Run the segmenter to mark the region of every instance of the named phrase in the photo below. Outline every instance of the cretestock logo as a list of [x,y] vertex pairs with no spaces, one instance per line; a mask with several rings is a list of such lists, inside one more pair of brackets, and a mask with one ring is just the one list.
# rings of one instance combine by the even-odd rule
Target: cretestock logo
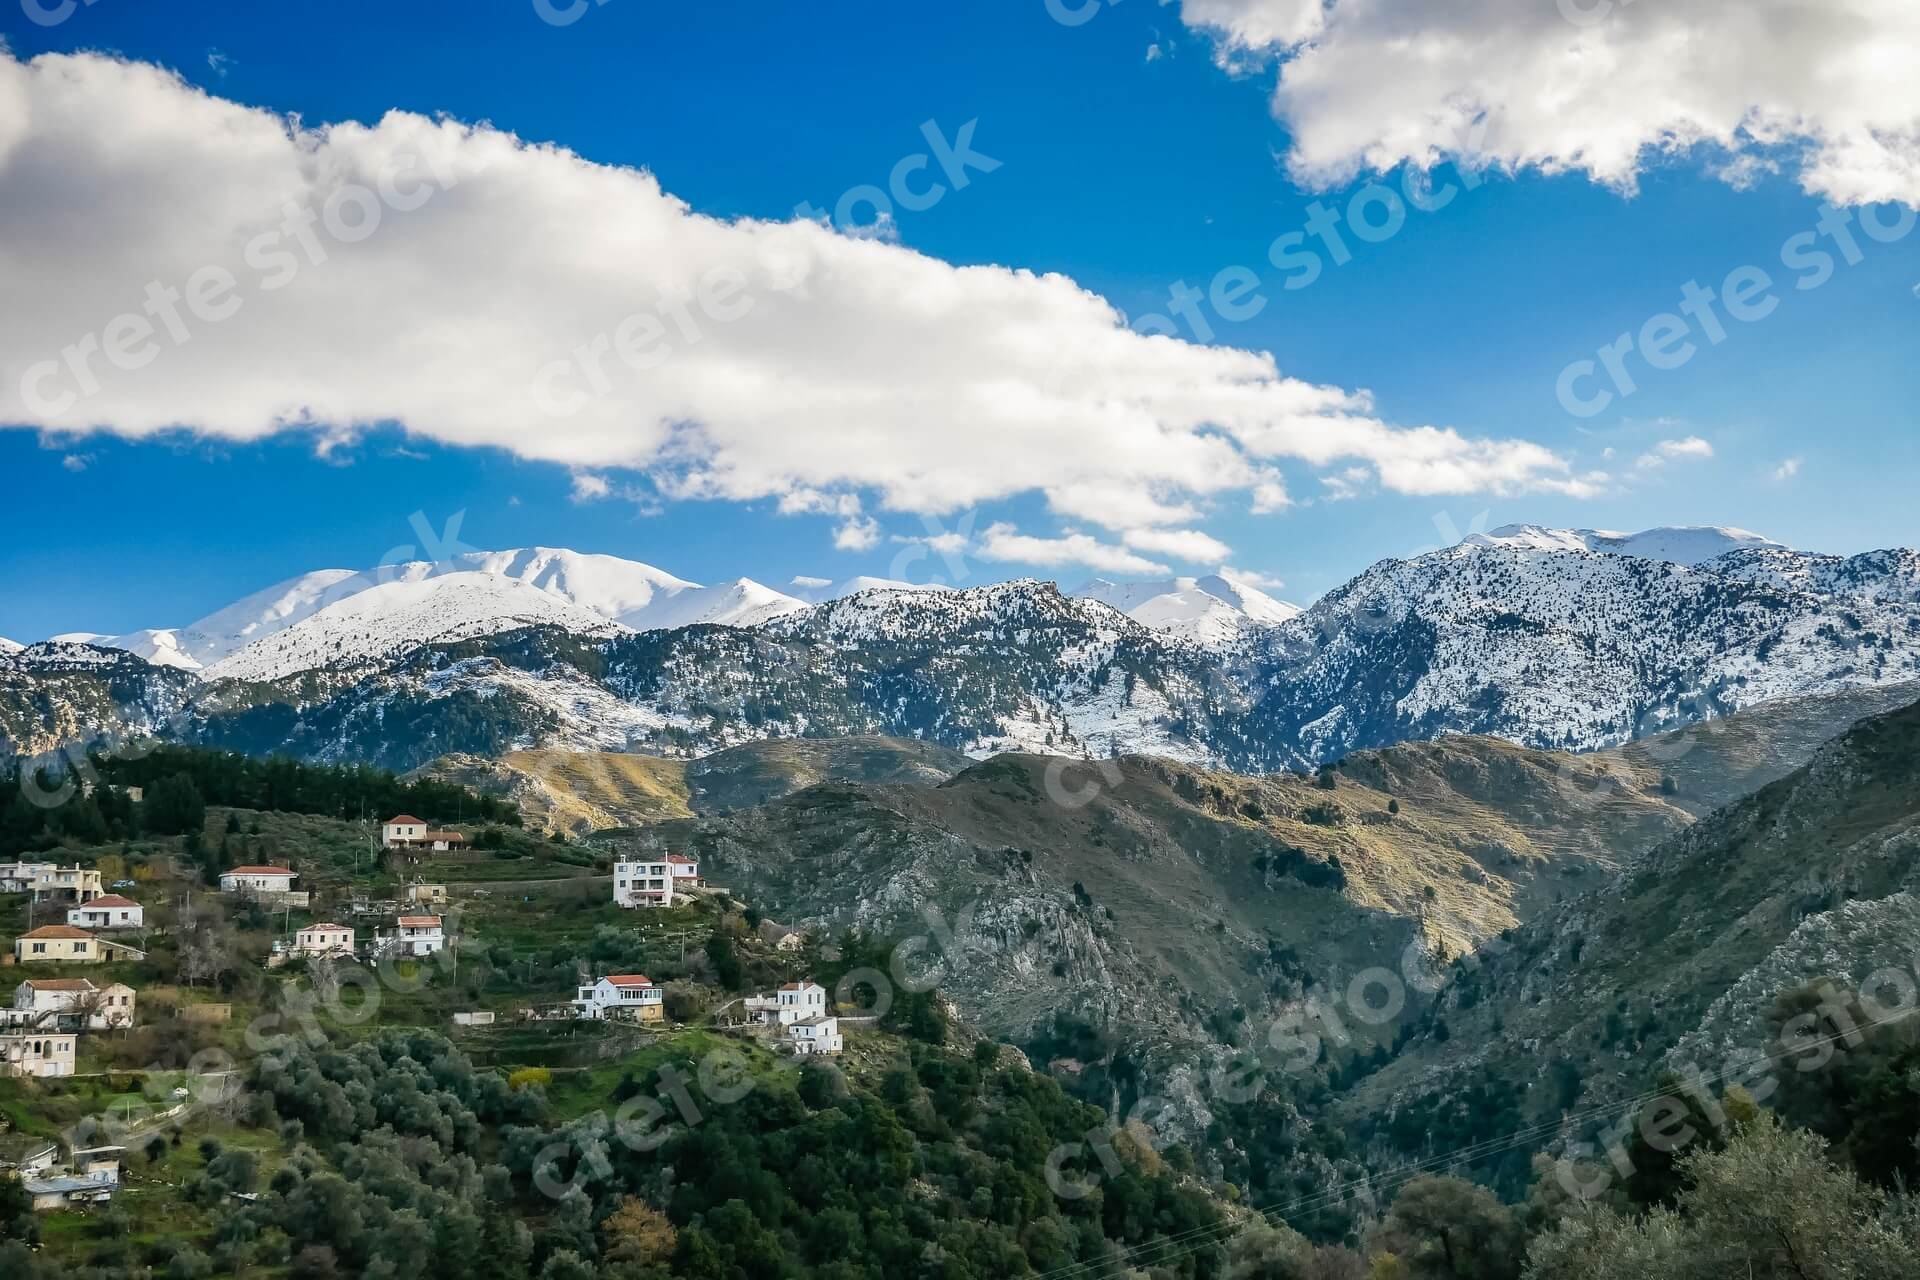
[[21,0],[21,8],[26,17],[37,25],[50,28],[64,23],[81,7],[91,7],[98,0],[61,0],[54,4],[48,4],[43,0]]

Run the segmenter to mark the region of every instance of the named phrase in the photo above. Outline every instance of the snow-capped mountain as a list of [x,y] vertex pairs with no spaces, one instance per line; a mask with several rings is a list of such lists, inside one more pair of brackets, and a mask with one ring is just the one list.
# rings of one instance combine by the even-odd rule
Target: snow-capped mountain
[[[229,657],[359,595],[375,591],[373,604],[388,602],[406,611],[413,596],[382,588],[452,577],[471,587],[484,577],[535,589],[633,631],[707,624],[750,626],[806,607],[805,603],[745,579],[706,588],[643,563],[610,556],[543,547],[509,551],[464,553],[438,562],[415,561],[360,571],[333,569],[310,572],[256,592],[185,627],[143,630],[120,636],[70,632],[55,639],[127,650],[153,663],[195,671],[277,670],[301,645],[277,647],[272,656],[238,667],[222,666]],[[491,631],[502,631],[526,624],[527,608],[517,594],[486,590],[457,608],[462,627],[468,635],[487,634],[482,610],[488,600],[505,606]],[[364,635],[377,628],[379,618],[364,604],[341,615],[339,627]],[[410,614],[392,624],[399,642],[418,637],[419,620]]]
[[0,655],[16,653],[22,650],[26,646],[5,637],[0,637]]
[[619,616],[618,622],[632,630],[656,630],[698,625],[753,627],[788,614],[804,611],[808,604],[747,578],[705,587],[691,587],[671,595],[663,594],[648,606]]
[[210,680],[272,681],[324,668],[334,672],[349,671],[431,644],[453,642],[530,626],[552,626],[580,636],[605,637],[626,633],[628,629],[596,612],[521,579],[481,570],[391,581],[364,589],[313,613],[297,623],[244,646],[204,670]]
[[1152,629],[1211,646],[1236,641],[1251,629],[1276,625],[1298,615],[1302,610],[1229,575],[1215,574],[1202,577],[1140,583],[1118,583],[1103,579],[1092,579],[1073,592],[1076,597],[1100,601]]
[[1557,529],[1528,524],[1510,524],[1487,532],[1469,535],[1464,541],[1470,545],[1504,547],[1517,550],[1584,551],[1665,561],[1691,567],[1733,551],[1763,549],[1788,550],[1783,544],[1742,529],[1712,526],[1657,528],[1631,534],[1606,531]]
[[[410,575],[332,601],[212,665],[170,732],[243,749],[411,766],[448,751],[488,752],[542,744],[693,754],[761,737],[881,733],[914,737],[982,755],[1012,747],[1098,756],[1136,750],[1251,771],[1303,767],[1398,741],[1477,731],[1540,747],[1595,748],[1774,698],[1920,679],[1920,554],[1897,550],[1844,558],[1800,553],[1736,531],[1663,531],[1626,537],[1513,529],[1404,561],[1385,560],[1301,613],[1230,580],[1088,586],[1084,599],[1029,580],[964,590],[875,587],[809,607],[750,583],[707,589],[650,583],[646,601],[603,580],[530,568],[540,552],[449,573]],[[89,720],[35,714],[86,661],[159,671],[131,655],[68,644],[58,665],[36,647],[4,658],[13,744],[117,725],[94,694]],[[698,623],[717,615],[748,621],[740,626],[671,625],[637,632],[603,611],[666,619],[670,604]],[[151,718],[141,682],[123,678],[132,726]],[[1718,539],[1738,548],[1688,565]]]
[[809,604],[819,604],[870,591],[898,591],[943,592],[955,589],[944,584],[918,583],[863,575],[853,577],[837,584],[815,579],[794,582],[791,596]]

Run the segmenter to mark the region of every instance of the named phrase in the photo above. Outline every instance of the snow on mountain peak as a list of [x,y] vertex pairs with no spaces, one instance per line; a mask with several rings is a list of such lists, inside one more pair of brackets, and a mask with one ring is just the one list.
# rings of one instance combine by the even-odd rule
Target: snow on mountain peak
[[1634,533],[1580,529],[1558,529],[1528,524],[1511,524],[1464,538],[1463,545],[1555,552],[1581,552],[1618,555],[1669,562],[1690,568],[1730,552],[1757,549],[1787,550],[1785,545],[1756,533],[1732,527],[1708,526],[1661,527]]
[[8,654],[20,652],[24,647],[21,643],[0,636],[0,654]]
[[326,666],[347,667],[391,656],[421,645],[468,639],[526,626],[557,626],[578,634],[604,636],[623,634],[627,629],[555,593],[498,573],[467,571],[393,580],[375,585],[334,602],[289,627],[257,640],[207,668],[207,677],[267,681]]
[[[196,671],[253,670],[252,664],[226,665],[227,659],[262,641],[285,632],[352,598],[373,594],[367,605],[350,616],[372,620],[365,607],[410,598],[381,588],[475,574],[537,590],[576,609],[572,616],[587,626],[609,621],[638,631],[708,623],[749,627],[806,607],[803,602],[745,579],[705,588],[646,564],[608,555],[535,547],[508,551],[463,553],[441,561],[415,561],[363,571],[330,568],[300,575],[251,594],[184,627],[141,630],[116,637],[78,632],[61,639],[130,651],[154,664]],[[529,615],[518,594],[482,593],[470,600],[494,599],[508,605],[493,630],[523,626]],[[466,613],[467,634],[479,634],[480,617]],[[279,659],[262,659],[272,667]]]
[[1122,583],[1093,578],[1072,593],[1076,597],[1098,601],[1155,630],[1208,644],[1233,641],[1250,627],[1276,625],[1298,615],[1302,610],[1223,573],[1196,578],[1185,577],[1153,582]]

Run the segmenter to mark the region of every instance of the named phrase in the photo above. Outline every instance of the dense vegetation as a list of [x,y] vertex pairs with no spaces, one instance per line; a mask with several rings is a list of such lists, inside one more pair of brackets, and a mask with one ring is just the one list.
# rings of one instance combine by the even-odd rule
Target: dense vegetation
[[314,764],[280,757],[255,758],[224,751],[184,746],[163,746],[138,755],[97,759],[95,765],[102,777],[118,785],[151,787],[167,777],[189,777],[209,805],[377,820],[407,812],[433,823],[480,822],[520,825],[520,814],[510,802],[435,779],[403,779],[391,772],[363,764],[347,765]]
[[[437,823],[479,822],[518,827],[522,818],[513,803],[433,779],[406,780],[384,770],[362,765],[317,765],[281,758],[256,759],[203,747],[163,746],[139,754],[91,757],[91,769],[104,785],[82,787],[77,773],[13,762],[0,763],[0,859],[43,852],[63,845],[96,845],[150,836],[182,835],[200,828],[206,805],[378,821],[404,811]],[[126,789],[143,788],[143,803],[132,802]]]

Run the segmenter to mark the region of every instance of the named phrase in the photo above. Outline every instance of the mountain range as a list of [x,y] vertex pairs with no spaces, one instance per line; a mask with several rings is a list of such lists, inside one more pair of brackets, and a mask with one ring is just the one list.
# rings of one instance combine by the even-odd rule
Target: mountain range
[[1511,526],[1407,560],[1385,560],[1301,612],[1228,575],[1133,585],[1096,581],[1069,595],[1051,583],[1019,580],[963,590],[870,586],[813,605],[744,580],[705,588],[636,562],[553,550],[483,553],[367,574],[316,572],[255,594],[187,627],[114,638],[63,639],[0,654],[0,738],[15,753],[147,732],[244,749],[412,768],[441,755],[563,747],[692,757],[761,738],[883,734],[921,740],[980,757],[1009,749],[1096,757],[1136,752],[1245,771],[1311,767],[1365,749],[1459,733],[1487,734],[1537,748],[1593,750],[1779,698],[1920,679],[1920,555],[1899,549],[1844,558],[1800,552],[1738,530],[1656,530],[1634,536]]

